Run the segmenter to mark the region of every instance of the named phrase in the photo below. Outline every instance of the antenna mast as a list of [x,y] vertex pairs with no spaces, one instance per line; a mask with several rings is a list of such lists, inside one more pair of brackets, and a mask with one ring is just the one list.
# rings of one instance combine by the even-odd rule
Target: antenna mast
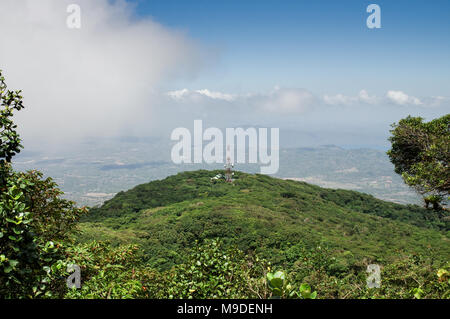
[[232,170],[234,166],[235,165],[231,163],[230,152],[230,145],[228,145],[227,148],[227,157],[226,164],[224,165],[226,172],[225,174],[226,182],[232,183],[233,180],[232,179],[233,174]]

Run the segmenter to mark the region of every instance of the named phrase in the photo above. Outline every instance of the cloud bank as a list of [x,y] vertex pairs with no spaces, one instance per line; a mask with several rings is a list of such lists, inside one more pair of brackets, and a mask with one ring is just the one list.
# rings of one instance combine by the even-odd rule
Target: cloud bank
[[166,93],[174,102],[181,103],[210,103],[215,101],[228,102],[228,107],[239,106],[242,112],[249,109],[253,112],[259,112],[285,114],[295,113],[300,114],[305,112],[317,101],[314,95],[306,89],[296,88],[282,88],[276,87],[272,90],[265,93],[250,93],[242,95],[211,91],[207,89],[191,90],[185,88],[180,90],[170,91]]
[[18,114],[18,119],[23,136],[31,139],[41,137],[46,140],[54,138],[77,138],[81,136],[101,136],[121,133],[132,134],[134,129],[145,128],[150,130],[155,121],[154,110],[160,106],[157,95],[160,86],[170,79],[195,76],[202,66],[203,53],[198,45],[179,32],[170,30],[147,18],[133,18],[133,7],[124,1],[90,0],[77,0],[81,10],[81,29],[68,29],[66,22],[68,16],[67,7],[72,1],[38,0],[1,0],[0,5],[0,28],[2,32],[0,44],[0,67],[3,71],[10,89],[22,89],[27,108]]
[[[276,87],[268,92],[237,94],[226,92],[213,92],[207,89],[200,89],[190,90],[186,88],[167,92],[165,104],[172,114],[177,114],[183,121],[178,122],[176,126],[191,127],[193,119],[203,119],[207,125],[219,127],[232,127],[244,125],[255,125],[267,127],[277,127],[287,130],[303,132],[302,139],[303,144],[328,141],[324,144],[355,145],[386,145],[391,124],[409,115],[422,116],[427,120],[444,115],[450,108],[450,99],[442,96],[423,97],[418,98],[397,90],[390,90],[384,94],[378,95],[370,93],[367,89],[362,89],[355,95],[338,94],[318,96],[305,89],[285,88]],[[281,139],[290,137],[281,135]]]
[[365,89],[360,90],[358,94],[354,96],[345,95],[340,93],[333,95],[325,95],[318,97],[308,90],[299,88],[283,88],[275,87],[273,90],[266,93],[249,93],[240,95],[227,93],[209,91],[208,89],[191,90],[185,89],[170,91],[165,93],[176,102],[180,103],[191,102],[207,102],[213,100],[220,100],[232,103],[239,103],[243,105],[252,105],[255,110],[265,111],[271,113],[283,113],[288,114],[295,113],[299,114],[324,105],[334,106],[379,105],[420,106],[425,108],[430,107],[450,106],[450,98],[442,96],[435,96],[419,98],[409,95],[402,91],[392,90],[388,90],[384,96],[379,96],[371,94]]

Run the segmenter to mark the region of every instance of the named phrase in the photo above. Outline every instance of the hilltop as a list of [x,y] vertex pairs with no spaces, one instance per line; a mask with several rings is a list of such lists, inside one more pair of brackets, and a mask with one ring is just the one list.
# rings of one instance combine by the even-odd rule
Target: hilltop
[[450,248],[448,235],[449,225],[435,212],[412,205],[406,206],[380,200],[368,195],[352,191],[327,189],[301,182],[236,172],[233,185],[222,181],[213,183],[210,178],[222,171],[201,170],[181,173],[164,179],[137,186],[127,191],[121,192],[98,208],[93,208],[81,225],[82,233],[79,240],[86,241],[94,239],[109,240],[115,244],[132,242],[140,244],[150,265],[163,270],[183,261],[184,254],[195,242],[210,238],[222,238],[226,244],[235,245],[244,251],[260,253],[276,264],[288,265],[296,259],[291,253],[301,247],[327,247],[343,260],[339,261],[348,267],[363,260],[383,262],[391,260],[402,254],[428,254],[442,260],[449,260]]
[[[115,139],[96,139],[82,145],[66,145],[56,148],[55,153],[26,151],[19,154],[14,164],[17,170],[24,171],[39,167],[48,176],[52,176],[60,185],[65,194],[65,198],[73,200],[80,205],[94,206],[102,203],[119,192],[150,181],[162,179],[180,172],[203,169],[212,170],[222,168],[222,164],[185,164],[175,165],[170,158],[170,140],[158,139],[153,140]],[[394,172],[394,168],[385,151],[365,149],[345,149],[335,146],[330,145],[321,147],[280,148],[280,169],[275,177],[296,179],[323,187],[354,190],[372,195],[380,199],[404,204],[413,203],[420,204],[420,197],[405,184],[400,176]],[[259,164],[239,164],[239,170],[249,173],[259,172]]]

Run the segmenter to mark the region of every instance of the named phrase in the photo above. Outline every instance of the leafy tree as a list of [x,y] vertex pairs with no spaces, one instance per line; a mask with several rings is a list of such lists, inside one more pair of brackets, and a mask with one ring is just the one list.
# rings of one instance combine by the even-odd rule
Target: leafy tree
[[407,116],[407,118],[400,120],[398,124],[393,124],[392,135],[389,139],[392,144],[392,148],[387,153],[392,163],[394,164],[396,173],[401,174],[406,184],[412,187],[424,197],[425,206],[428,208],[429,204],[432,204],[434,209],[439,209],[442,202],[446,202],[450,189],[450,171],[449,167],[450,155],[450,114],[440,117],[429,122],[424,122],[423,118]]
[[8,90],[5,81],[5,79],[2,74],[2,70],[0,70],[0,191],[4,190],[6,184],[6,180],[9,170],[9,163],[11,162],[11,158],[16,154],[20,152],[21,142],[16,130],[17,126],[12,120],[12,118],[14,111],[19,111],[24,108],[20,89],[17,91]]
[[8,91],[3,77],[0,72],[0,219],[0,297],[7,298],[28,298],[40,296],[50,297],[56,293],[61,293],[65,283],[60,274],[64,272],[65,251],[68,244],[69,235],[73,232],[76,222],[86,210],[75,207],[75,203],[60,198],[61,192],[51,178],[43,179],[42,173],[35,171],[23,173],[14,171],[11,166],[11,160],[21,149],[21,140],[16,130],[17,126],[13,121],[14,111],[18,111],[24,108],[22,101],[21,91]]

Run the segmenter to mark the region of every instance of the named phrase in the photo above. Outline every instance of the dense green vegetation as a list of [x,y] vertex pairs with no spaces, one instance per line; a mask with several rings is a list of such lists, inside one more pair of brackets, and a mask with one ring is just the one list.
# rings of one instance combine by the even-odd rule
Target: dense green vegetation
[[381,276],[382,284],[380,288],[366,288],[366,275],[363,269],[356,269],[341,275],[331,275],[328,267],[335,259],[327,249],[317,247],[313,249],[298,248],[288,253],[297,260],[291,270],[286,273],[267,261],[251,254],[247,254],[236,248],[226,248],[221,240],[207,240],[202,244],[197,244],[189,251],[184,262],[165,271],[158,271],[142,261],[142,251],[133,245],[124,245],[114,248],[107,244],[94,241],[73,247],[71,261],[81,266],[82,284],[81,289],[71,289],[61,296],[65,298],[288,298],[312,299],[317,298],[449,298],[450,294],[448,265],[437,270],[437,263],[417,255],[398,258],[395,262],[382,268]]
[[214,183],[209,179],[220,171],[196,171],[182,173],[162,180],[140,185],[126,192],[122,192],[99,208],[92,209],[82,225],[83,240],[106,239],[118,244],[130,241],[140,244],[145,251],[150,265],[160,269],[167,269],[183,260],[185,252],[194,242],[219,237],[227,244],[233,244],[245,251],[253,251],[283,266],[291,264],[286,257],[286,250],[295,245],[310,247],[320,245],[329,247],[341,253],[351,252],[352,258],[384,261],[401,253],[435,253],[444,260],[450,256],[447,233],[450,225],[437,215],[417,206],[406,206],[385,202],[357,192],[326,189],[300,182],[281,180],[262,175],[253,175],[237,172],[234,184],[222,182]]
[[[400,298],[413,297],[412,290],[421,287],[421,296],[442,296],[445,292],[445,287],[436,288],[438,284],[436,274],[438,269],[447,267],[450,254],[448,218],[442,218],[443,212],[435,212],[413,205],[406,206],[382,201],[368,195],[351,191],[326,189],[304,183],[236,172],[233,184],[210,179],[221,171],[202,170],[182,173],[162,180],[140,185],[126,192],[121,192],[101,207],[91,209],[90,213],[82,219],[80,240],[85,243],[94,240],[106,240],[117,246],[131,242],[139,245],[144,264],[166,276],[189,259],[198,244],[216,238],[220,238],[224,249],[236,248],[248,256],[254,256],[271,263],[272,267],[285,270],[296,289],[304,282],[310,283],[317,292],[319,298],[332,298],[391,297]],[[365,288],[366,268],[369,263],[379,263],[382,267],[384,284],[382,289],[369,290]]]

